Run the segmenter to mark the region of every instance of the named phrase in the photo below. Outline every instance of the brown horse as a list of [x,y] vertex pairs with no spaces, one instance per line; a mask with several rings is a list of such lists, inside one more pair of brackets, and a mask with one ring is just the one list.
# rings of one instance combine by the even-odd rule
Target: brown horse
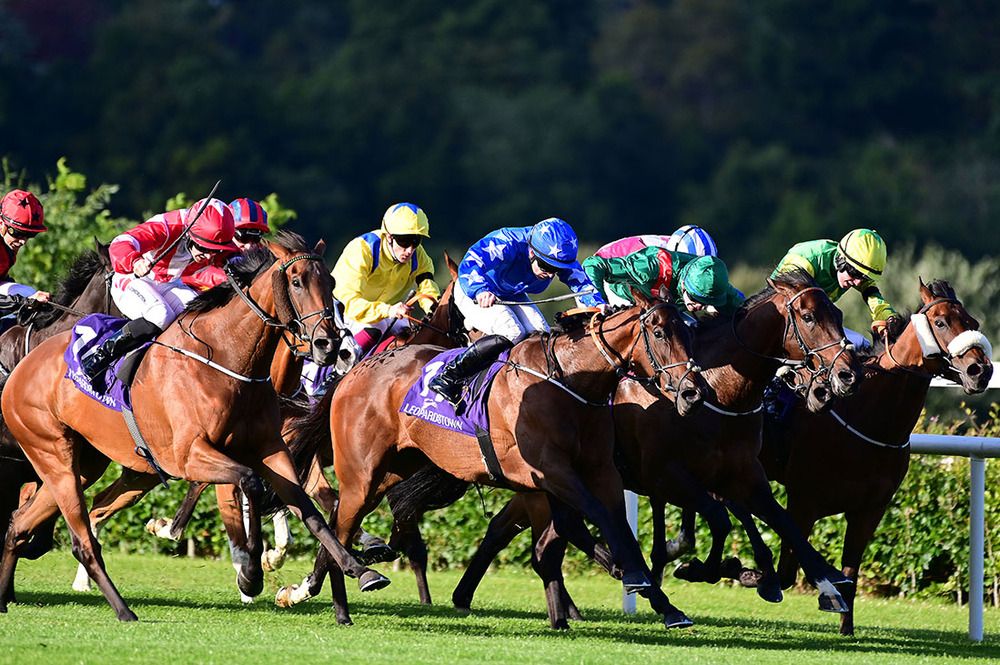
[[[135,417],[154,457],[167,474],[190,480],[238,485],[249,503],[251,578],[244,581],[252,588],[264,583],[260,567],[260,519],[255,506],[262,490],[259,474],[268,481],[351,576],[357,576],[362,590],[384,587],[389,580],[360,564],[337,542],[299,484],[288,450],[281,438],[277,399],[268,375],[272,358],[283,332],[288,331],[309,342],[313,359],[321,365],[331,359],[339,336],[333,325],[330,277],[319,255],[310,252],[298,236],[282,233],[264,249],[251,251],[232,271],[231,283],[211,290],[195,299],[149,350],[139,368],[132,389]],[[110,458],[131,469],[150,474],[155,469],[139,454],[121,416],[80,392],[67,378],[63,353],[69,338],[68,332],[41,343],[11,374],[0,406],[12,432],[43,482],[38,492],[15,513],[5,544],[0,574],[0,611],[6,611],[17,554],[35,527],[61,511],[73,536],[73,553],[85,566],[121,620],[136,620],[107,574],[99,545],[91,529],[82,490],[105,470]],[[245,292],[238,282],[250,282]]]
[[[332,399],[329,424],[341,497],[336,516],[336,531],[342,542],[349,542],[364,516],[376,507],[387,489],[422,468],[428,460],[462,481],[502,486],[524,491],[543,490],[589,518],[601,530],[622,570],[626,589],[646,594],[652,591],[646,565],[625,521],[621,480],[613,466],[612,423],[607,405],[622,375],[631,371],[679,391],[678,407],[689,412],[701,401],[700,379],[692,371],[687,350],[691,334],[671,305],[652,302],[637,294],[638,306],[595,319],[587,330],[531,337],[514,347],[506,366],[493,381],[488,408],[492,443],[500,473],[488,470],[476,442],[398,411],[404,395],[419,377],[422,369],[441,349],[411,346],[361,363],[345,377]],[[667,626],[689,626],[691,621],[661,593],[654,601]],[[350,622],[340,572],[330,570],[337,621]]]
[[[781,361],[808,362],[810,377],[838,377],[846,386],[855,384],[856,360],[845,347],[840,313],[805,273],[783,273],[771,286],[748,300],[732,322],[720,321],[701,326],[698,334],[696,359],[710,387],[705,407],[689,417],[681,419],[668,401],[646,393],[636,382],[623,382],[615,401],[617,460],[627,488],[650,497],[654,506],[667,502],[697,508],[713,525],[713,549],[706,563],[689,572],[692,579],[713,582],[720,578],[722,548],[730,523],[722,506],[709,496],[705,488],[745,505],[789,539],[807,562],[810,580],[821,589],[821,608],[838,609],[844,604],[837,587],[849,582],[813,551],[774,499],[759,461],[761,416],[759,406],[765,385]],[[491,522],[489,530],[452,597],[459,609],[469,609],[475,589],[493,558],[516,534],[531,525],[535,541],[534,554],[547,589],[552,627],[566,628],[566,619],[580,616],[562,585],[560,567],[564,545],[549,523],[549,509],[542,497],[523,494],[516,496]],[[822,409],[832,394],[819,381],[811,380],[810,408]],[[654,540],[654,574],[658,579],[662,566],[659,546],[663,545],[662,530]],[[586,552],[600,554],[593,542],[584,542]],[[769,600],[781,600],[776,586]]]
[[[770,478],[786,485],[789,514],[803,532],[810,533],[817,519],[843,512],[847,523],[842,555],[843,574],[856,581],[865,550],[907,470],[910,457],[909,436],[920,415],[932,377],[944,375],[959,381],[968,395],[985,391],[993,370],[986,340],[978,331],[979,324],[962,305],[947,282],[937,281],[925,286],[921,281],[919,289],[922,306],[893,343],[880,343],[865,364],[865,379],[856,395],[837,404],[829,413],[813,414],[797,405],[782,422],[766,421],[762,457]],[[783,539],[779,571],[783,586],[794,584],[798,563]],[[836,491],[815,480],[815,471],[837,459],[844,461],[835,469]],[[854,634],[853,587],[845,595],[850,610],[841,616],[840,633],[846,636]]]
[[[80,317],[80,313],[102,312],[119,315],[118,309],[111,300],[105,276],[111,267],[106,244],[96,243],[96,251],[83,253],[73,264],[67,276],[60,284],[53,299],[58,307],[37,309],[27,317],[20,317],[23,322],[8,329],[0,337],[0,392],[12,370],[30,350],[45,340],[70,328]],[[20,491],[25,488],[25,498],[34,491],[25,485],[35,486],[39,479],[0,417],[0,544],[5,538],[11,515],[21,503]],[[29,554],[33,559],[51,547],[52,530],[37,535]]]

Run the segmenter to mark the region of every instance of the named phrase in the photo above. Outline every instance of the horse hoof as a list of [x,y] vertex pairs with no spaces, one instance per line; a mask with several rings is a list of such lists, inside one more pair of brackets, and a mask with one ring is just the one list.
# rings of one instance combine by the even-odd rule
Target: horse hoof
[[237,582],[238,588],[241,594],[252,598],[258,596],[263,591],[264,583],[263,573],[254,579],[249,578],[241,573],[237,573]]
[[747,588],[758,588],[761,584],[764,577],[763,573],[761,571],[745,568],[740,571],[740,572],[736,578],[742,587]]
[[463,607],[455,606],[456,613],[462,617],[468,617],[471,613],[471,607]]
[[720,573],[722,577],[733,579],[740,579],[742,571],[747,570],[743,567],[739,558],[735,557],[730,557],[723,560],[720,565]]
[[118,614],[118,620],[122,622],[131,622],[138,621],[137,615],[133,612],[130,609],[126,608]]
[[756,588],[758,596],[765,601],[771,603],[780,603],[783,599],[783,593],[777,584],[769,583],[765,583],[763,584],[758,584]]
[[567,610],[568,618],[575,621],[584,621],[585,619],[581,612],[575,607],[570,606]]
[[400,557],[400,553],[385,543],[379,541],[365,548],[358,554],[358,558],[366,565],[370,565],[394,561]]
[[664,615],[664,626],[669,629],[674,628],[686,628],[692,626],[694,622],[679,610],[674,610]]
[[275,605],[282,608],[290,608],[295,604],[292,600],[292,595],[299,585],[292,585],[290,586],[281,586],[276,593],[274,601]]
[[264,571],[269,572],[275,572],[283,566],[286,557],[284,552],[277,550],[268,550],[261,556],[261,565]]
[[338,625],[347,626],[352,626],[353,622],[350,617],[337,617],[337,621]]
[[685,581],[694,582],[698,582],[703,581],[704,576],[703,571],[704,565],[699,559],[693,559],[689,561],[681,564],[674,570],[674,577]]
[[563,631],[568,631],[570,628],[568,621],[564,618],[556,621],[551,624],[551,628],[554,630]]
[[374,570],[367,570],[358,578],[358,584],[359,588],[362,592],[379,590],[386,587],[391,583],[388,578]]
[[653,585],[645,573],[640,571],[623,574],[622,582],[626,593],[631,594],[638,593],[648,589]]
[[816,581],[815,585],[819,592],[819,608],[821,611],[837,613],[845,613],[849,611],[848,605],[843,597],[834,585],[826,579]]

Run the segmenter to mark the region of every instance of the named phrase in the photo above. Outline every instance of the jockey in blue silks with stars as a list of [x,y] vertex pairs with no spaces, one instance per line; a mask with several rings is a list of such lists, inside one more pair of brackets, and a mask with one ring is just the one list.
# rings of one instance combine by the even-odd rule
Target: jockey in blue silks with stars
[[[459,266],[458,283],[454,291],[455,303],[465,318],[467,328],[479,330],[486,334],[448,364],[430,383],[430,388],[453,404],[458,404],[465,380],[489,366],[504,351],[534,332],[547,332],[549,328],[544,316],[526,295],[542,293],[556,276],[580,296],[579,301],[586,306],[601,307],[606,303],[577,261],[578,242],[576,234],[566,221],[556,218],[549,218],[529,227],[506,227],[490,233],[470,248]],[[497,301],[524,303],[505,306]]]

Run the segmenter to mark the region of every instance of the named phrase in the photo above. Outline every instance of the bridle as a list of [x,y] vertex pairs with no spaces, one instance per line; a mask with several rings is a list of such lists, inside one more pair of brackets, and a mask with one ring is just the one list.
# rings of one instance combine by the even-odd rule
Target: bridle
[[954,359],[977,347],[983,350],[987,357],[991,356],[992,348],[985,336],[979,330],[965,330],[957,335],[946,345],[942,345],[933,327],[927,319],[926,313],[935,306],[941,304],[952,304],[963,306],[958,299],[947,297],[939,297],[925,304],[910,318],[924,358],[944,360],[945,368],[936,372],[924,373],[900,363],[893,357],[887,329],[883,332],[883,336],[886,355],[896,367],[926,378],[932,376],[945,374],[949,369],[961,375],[961,371],[954,363]]
[[[750,310],[741,305],[732,321],[732,329],[734,337],[743,348],[756,356],[775,361],[794,370],[804,369],[812,375],[810,381],[814,381],[825,374],[829,374],[841,355],[855,348],[844,335],[839,339],[811,349],[801,332],[793,305],[800,297],[812,291],[825,292],[820,287],[812,286],[799,291],[785,302],[786,313],[782,341],[787,339],[790,329],[802,354],[803,359],[791,359],[787,354],[783,357],[767,355],[750,348],[738,335],[737,324],[748,316]],[[839,345],[840,349],[829,363],[824,360],[820,352]],[[810,362],[813,358],[817,363]]]
[[[624,356],[608,343],[604,335],[604,325],[606,318],[599,312],[592,317],[590,325],[590,336],[599,352],[619,378],[628,378],[649,386],[654,386],[659,390],[662,378],[666,385],[662,391],[677,393],[683,382],[702,370],[690,357],[687,360],[664,364],[660,362],[653,350],[646,321],[655,312],[661,308],[672,308],[671,303],[659,302],[641,312],[638,317],[641,335],[636,337]],[[651,376],[641,376],[634,373],[631,358],[641,337],[647,359],[654,372]],[[681,366],[686,367],[685,372],[675,384],[669,371]]]
[[[336,321],[335,311],[328,307],[304,314],[300,314],[291,298],[287,299],[294,315],[287,321],[282,321],[268,314],[249,294],[249,288],[245,291],[229,270],[224,271],[231,287],[257,316],[264,322],[265,326],[276,328],[282,331],[282,338],[295,358],[311,358],[314,350],[314,338],[317,330],[325,321]],[[284,276],[287,285],[287,269],[299,261],[312,261],[323,262],[323,257],[316,254],[300,254],[285,261],[279,266],[278,273]],[[299,344],[289,340],[285,333],[290,333],[293,338],[309,345],[309,353],[298,351]],[[315,323],[309,328],[306,321],[316,318]],[[345,329],[335,325],[342,336]]]

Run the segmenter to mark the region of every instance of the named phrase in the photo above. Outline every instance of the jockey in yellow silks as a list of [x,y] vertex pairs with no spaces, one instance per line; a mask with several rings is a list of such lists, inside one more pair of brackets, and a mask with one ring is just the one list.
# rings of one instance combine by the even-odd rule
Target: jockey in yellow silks
[[381,227],[354,239],[345,247],[332,272],[335,281],[334,296],[344,305],[344,324],[351,332],[357,345],[352,351],[360,358],[381,340],[397,332],[406,325],[411,303],[403,301],[409,292],[415,291],[414,299],[427,312],[440,296],[441,291],[434,279],[434,264],[422,245],[422,240],[429,237],[429,221],[423,210],[410,202],[391,205],[383,216]]

